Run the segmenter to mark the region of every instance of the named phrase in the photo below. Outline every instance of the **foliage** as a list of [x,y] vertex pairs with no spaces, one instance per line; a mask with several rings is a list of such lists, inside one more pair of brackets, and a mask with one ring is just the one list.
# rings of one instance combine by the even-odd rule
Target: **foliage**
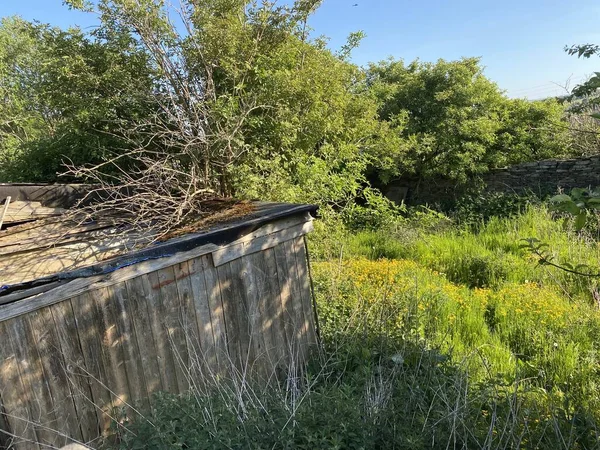
[[290,5],[276,6],[270,2],[216,0],[186,1],[178,9],[157,0],[146,0],[135,3],[122,0],[102,0],[96,7],[102,22],[101,30],[108,35],[122,33],[136,43],[136,50],[146,55],[155,77],[152,91],[143,93],[158,106],[158,112],[122,125],[134,148],[145,149],[150,145],[171,154],[168,165],[177,166],[182,173],[194,173],[197,190],[209,190],[222,195],[271,200],[299,201],[333,205],[341,209],[354,200],[363,188],[365,168],[383,144],[373,144],[379,135],[387,135],[387,126],[377,120],[376,103],[366,92],[362,70],[346,61],[349,53],[360,41],[361,33],[352,34],[347,43],[337,55],[327,49],[323,39],[310,39],[306,21],[318,6],[318,1],[298,1]]
[[372,230],[385,229],[392,227],[398,222],[402,220],[402,214],[406,212],[406,208],[397,205],[388,199],[384,197],[377,191],[370,188],[364,188],[361,193],[361,198],[357,199],[360,203],[356,203],[351,205],[343,211],[342,219],[349,230],[363,230],[368,229]]
[[560,223],[556,222],[552,213],[543,205],[527,207],[521,215],[506,218],[494,217],[477,227],[443,229],[437,232],[407,232],[400,226],[394,231],[363,232],[350,236],[344,255],[349,258],[360,256],[376,258],[381,256],[413,260],[426,267],[445,274],[450,281],[468,286],[499,288],[506,283],[518,283],[535,282],[542,286],[559,286],[567,297],[594,304],[598,287],[597,280],[564,272],[558,272],[548,267],[535,267],[539,259],[524,248],[522,239],[526,237],[534,238],[549,245],[554,261],[577,261],[590,267],[598,267],[600,259],[600,249],[584,236],[576,236],[564,232]]
[[109,33],[97,30],[88,34],[76,28],[65,31],[44,24],[30,23],[15,17],[2,19],[0,26],[0,96],[5,100],[0,106],[0,176],[3,181],[54,181],[62,170],[62,162],[67,159],[76,164],[99,162],[111,149],[126,147],[126,142],[117,131],[121,122],[129,123],[140,115],[144,116],[152,105],[146,104],[142,94],[152,88],[152,77],[146,55],[137,49],[130,37],[119,32]]
[[430,63],[415,61],[409,64],[392,60],[370,65],[368,72],[369,85],[380,104],[379,113],[381,119],[399,127],[399,133],[407,142],[405,151],[399,154],[394,165],[388,164],[380,174],[384,182],[400,174],[427,178],[441,176],[464,181],[467,175],[484,172],[490,168],[534,159],[560,155],[565,152],[567,133],[553,125],[561,120],[562,108],[556,101],[532,102],[508,99],[493,82],[486,78],[477,58],[464,58],[458,61]]
[[[584,101],[579,106],[578,110],[581,111],[595,107],[598,103],[599,99],[597,95],[597,92],[600,87],[600,72],[596,72],[587,80],[574,88],[571,93],[571,98],[576,98]],[[566,46],[564,50],[570,55],[575,55],[579,58],[588,58],[600,55],[600,46],[593,44],[584,44],[578,45]]]
[[585,108],[585,104],[582,100],[574,99],[566,103],[566,117],[568,130],[570,134],[570,144],[569,149],[572,157],[584,157],[597,155],[600,147],[600,121],[588,114],[582,113],[581,108]]
[[540,199],[532,193],[525,193],[521,194],[501,192],[491,192],[474,189],[458,198],[450,214],[459,224],[478,226],[486,222],[495,217],[500,218],[517,216],[525,211],[527,207],[540,203]]
[[[559,194],[552,197],[549,201],[551,209],[553,210],[567,213],[574,218],[574,227],[576,231],[581,231],[586,225],[589,216],[598,214],[596,213],[600,208],[600,189],[595,189],[573,188],[569,194]],[[567,228],[569,224],[569,216],[563,221],[563,227]]]
[[496,132],[496,141],[486,154],[487,165],[491,168],[500,167],[532,161],[554,158],[559,158],[571,155],[572,136],[565,115],[565,106],[555,99],[549,99],[532,101],[523,99],[510,99],[504,98],[499,128]]

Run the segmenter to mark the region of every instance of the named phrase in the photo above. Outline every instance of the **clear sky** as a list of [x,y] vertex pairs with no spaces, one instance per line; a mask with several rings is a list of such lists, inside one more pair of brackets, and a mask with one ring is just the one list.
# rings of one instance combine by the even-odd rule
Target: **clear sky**
[[[565,44],[600,43],[600,2],[592,0],[505,0],[501,1],[481,0],[324,0],[323,5],[310,20],[315,34],[329,36],[331,48],[340,48],[349,32],[363,30],[367,36],[360,47],[353,54],[353,61],[362,65],[391,56],[409,61],[418,58],[425,61],[434,61],[440,58],[451,60],[466,56],[480,56],[487,75],[511,96],[537,98],[564,93],[564,89],[555,84],[564,85],[571,77],[571,84],[575,84],[594,71],[600,71],[600,58],[581,60],[567,55],[563,50]],[[27,19],[35,19],[63,27],[76,24],[85,28],[94,25],[95,17],[70,10],[62,5],[62,0],[0,0],[0,16],[18,14]]]

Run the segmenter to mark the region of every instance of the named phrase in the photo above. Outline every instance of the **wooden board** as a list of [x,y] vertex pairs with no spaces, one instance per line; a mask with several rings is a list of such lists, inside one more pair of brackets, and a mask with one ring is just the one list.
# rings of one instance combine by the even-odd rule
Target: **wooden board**
[[312,221],[308,221],[264,235],[257,236],[250,240],[244,240],[240,242],[235,242],[212,253],[214,263],[217,267],[238,258],[272,248],[283,242],[291,240],[304,235],[312,231],[313,227]]
[[298,352],[298,360],[302,361],[305,360],[308,341],[307,335],[308,329],[302,303],[301,283],[298,271],[296,265],[295,250],[293,241],[288,241],[283,244],[285,251],[285,262],[289,276],[289,281],[291,289],[291,305],[293,329],[293,334],[292,339],[294,352]]
[[158,356],[154,335],[148,310],[148,300],[151,294],[151,289],[149,280],[147,276],[141,276],[125,282],[127,293],[128,305],[134,331],[137,341],[137,345],[144,374],[146,393],[147,398],[151,400],[152,395],[162,390],[162,386],[157,356]]
[[286,339],[286,355],[292,359],[292,363],[297,362],[298,350],[298,346],[299,342],[296,335],[297,322],[293,306],[294,300],[292,287],[293,283],[292,274],[287,263],[285,244],[280,244],[273,249],[277,267],[278,279],[280,287],[281,313],[281,321],[284,328]]
[[255,359],[256,355],[253,349],[251,320],[248,320],[250,313],[246,288],[244,282],[244,265],[241,259],[236,259],[223,266],[219,267],[219,271],[223,267],[228,267],[229,270],[227,274],[229,278],[231,297],[229,300],[233,306],[233,310],[237,327],[239,346],[240,372],[242,376],[246,375],[251,364]]
[[242,373],[245,361],[245,358],[241,348],[241,335],[244,334],[243,326],[239,322],[240,313],[236,310],[242,305],[238,305],[234,293],[234,288],[232,280],[231,269],[229,265],[223,265],[216,269],[223,311],[224,324],[226,325],[226,343],[230,362],[229,367],[235,368]]
[[124,353],[121,343],[117,321],[117,310],[115,302],[107,288],[103,288],[90,292],[98,312],[97,318],[99,335],[101,339],[104,371],[106,379],[102,380],[111,392],[112,408],[111,415],[121,423],[121,417],[132,416],[133,412],[129,402],[131,398],[127,376]]
[[[52,314],[49,308],[39,310],[27,315],[32,333],[33,343],[37,350],[52,403],[56,418],[56,422],[51,426],[57,430],[70,429],[75,433],[72,437],[79,441],[83,440],[79,423],[78,414],[76,410],[71,389],[71,383],[66,368],[67,368]],[[66,445],[70,441],[64,437],[59,436],[53,440],[53,444],[60,447]]]
[[205,281],[206,293],[210,312],[216,356],[216,370],[217,374],[224,374],[227,369],[230,365],[230,357],[227,344],[227,332],[225,323],[225,319],[218,276],[210,255],[205,255],[201,258]]
[[43,207],[40,202],[16,201],[10,203],[7,211],[4,217],[3,223],[6,224],[13,223],[36,220],[42,218],[53,216],[59,216],[64,214],[65,210],[61,208],[55,208]]
[[176,366],[177,362],[170,347],[169,332],[165,323],[166,310],[162,302],[160,288],[160,283],[157,271],[147,274],[150,289],[146,298],[150,322],[156,348],[158,367],[161,380],[162,389],[167,392],[174,393],[178,393],[178,388],[176,372]]
[[211,377],[211,372],[217,369],[217,354],[213,331],[213,327],[208,296],[206,288],[206,282],[204,274],[203,261],[203,257],[199,257],[187,262],[188,270],[190,274],[190,282],[197,325],[198,335],[198,345],[193,356],[193,361],[198,370],[204,373],[206,377]]
[[76,317],[73,310],[72,301],[66,301],[48,308],[51,314],[45,327],[41,322],[40,329],[50,329],[53,322],[55,328],[60,348],[60,364],[68,383],[71,399],[75,407],[75,412],[80,429],[82,442],[89,442],[98,437],[100,430],[97,408],[92,392],[84,353],[81,345],[82,337],[90,331],[86,329],[80,330],[77,325]]
[[268,249],[260,253],[264,261],[265,273],[268,290],[268,294],[265,300],[264,310],[269,322],[269,330],[271,335],[272,347],[271,355],[273,365],[278,370],[288,364],[287,357],[287,339],[284,322],[284,316],[281,297],[281,287],[274,249]]
[[0,323],[0,335],[4,337],[3,345],[0,345],[0,393],[3,404],[3,411],[9,427],[8,431],[11,435],[11,440],[14,446],[18,446],[35,449],[39,448],[36,432],[32,424],[33,416],[29,408],[28,399],[28,387],[23,383],[17,355],[14,349],[15,345],[10,321]]
[[300,285],[301,301],[306,327],[306,334],[308,343],[311,348],[317,345],[317,336],[315,326],[313,303],[313,298],[310,283],[310,275],[308,271],[308,263],[304,237],[298,237],[293,242],[294,254],[296,262],[296,268]]
[[262,332],[261,319],[259,307],[259,300],[261,293],[262,286],[257,283],[256,270],[255,266],[256,262],[252,255],[248,255],[241,258],[242,272],[241,271],[242,289],[242,294],[246,297],[244,302],[247,307],[247,318],[250,331],[250,342],[252,346],[253,360],[252,364],[249,368],[252,373],[264,378],[268,378],[270,371],[267,367],[268,363],[266,348],[265,336]]
[[149,404],[144,369],[137,337],[133,325],[133,318],[131,312],[131,304],[128,298],[127,288],[125,282],[108,288],[107,289],[110,300],[114,306],[114,315],[119,345],[122,350],[123,365],[126,373],[129,392],[128,403],[137,409],[149,409]]
[[184,326],[184,319],[182,316],[182,306],[177,289],[175,273],[173,267],[168,267],[158,271],[158,286],[164,313],[163,320],[163,325],[167,332],[166,334],[168,346],[173,358],[177,384],[177,392],[186,392],[189,387],[189,381],[187,369],[189,362],[189,357]]

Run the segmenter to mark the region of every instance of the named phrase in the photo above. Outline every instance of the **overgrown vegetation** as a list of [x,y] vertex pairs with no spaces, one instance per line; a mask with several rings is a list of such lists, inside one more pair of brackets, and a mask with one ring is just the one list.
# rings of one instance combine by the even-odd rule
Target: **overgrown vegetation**
[[563,230],[562,225],[545,206],[529,206],[521,214],[506,218],[493,218],[478,227],[458,227],[438,213],[420,210],[384,229],[348,234],[343,227],[321,227],[312,239],[313,271],[324,352],[309,368],[299,397],[283,386],[263,390],[258,386],[238,388],[219,388],[217,393],[182,397],[160,396],[148,421],[138,420],[124,436],[120,448],[135,448],[143,443],[150,448],[339,448],[381,449],[469,448],[478,449],[534,448],[596,449],[599,441],[600,401],[597,390],[600,319],[596,281],[539,265],[519,240],[527,235],[548,241],[557,257],[597,264],[600,259],[599,249],[588,237]]
[[[352,49],[360,44],[361,32],[350,34],[347,44],[337,51],[329,50],[326,39],[313,37],[306,21],[319,5],[320,0],[299,0],[290,5],[248,0],[216,0],[186,1],[176,7],[161,0],[104,0],[93,3],[69,0],[70,7],[98,13],[100,26],[88,32],[75,28],[63,30],[17,18],[4,18],[0,27],[0,94],[5,100],[0,108],[0,181],[40,181],[73,180],[131,186],[132,176],[123,178],[121,169],[141,181],[135,189],[153,192],[162,184],[176,184],[173,195],[179,199],[183,190],[238,197],[318,203],[342,210],[363,197],[371,179],[385,183],[401,175],[427,179],[440,176],[461,180],[494,167],[512,163],[573,154],[563,106],[553,100],[534,102],[509,99],[485,76],[478,58],[431,63],[388,61],[361,68],[349,62]],[[159,160],[163,173],[155,171]],[[70,163],[66,178],[64,162]],[[189,210],[199,207],[191,201]]]
[[[193,213],[206,195],[318,203],[321,216],[311,247],[315,288],[320,315],[323,351],[304,372],[304,382],[265,386],[236,380],[219,380],[214,390],[190,392],[187,396],[158,395],[151,411],[129,423],[117,425],[117,436],[106,447],[135,448],[411,449],[440,448],[505,449],[509,448],[588,449],[599,448],[600,397],[597,391],[600,324],[598,280],[546,266],[522,244],[525,237],[549,244],[543,256],[561,264],[573,262],[596,268],[600,260],[597,224],[585,221],[596,201],[561,197],[564,211],[577,213],[580,221],[562,226],[562,218],[533,195],[489,194],[474,188],[454,206],[449,217],[427,208],[412,209],[391,204],[372,185],[408,176],[425,182],[439,176],[462,182],[497,166],[546,158],[597,153],[598,124],[593,115],[579,115],[599,87],[595,76],[568,106],[552,100],[534,102],[510,99],[485,75],[477,58],[432,63],[387,61],[360,68],[350,62],[349,55],[363,35],[354,33],[338,52],[330,50],[325,39],[311,37],[307,22],[320,0],[299,0],[287,6],[256,0],[184,0],[179,11],[159,0],[102,0],[92,3],[70,0],[70,7],[98,12],[101,23],[94,31],[64,30],[8,17],[0,23],[0,181],[93,181],[117,195],[104,207],[137,212],[138,219],[156,223],[163,216],[173,227]],[[585,45],[579,55],[594,55],[599,48]],[[130,188],[146,203],[131,203]],[[65,160],[70,163],[67,178],[61,178]]]

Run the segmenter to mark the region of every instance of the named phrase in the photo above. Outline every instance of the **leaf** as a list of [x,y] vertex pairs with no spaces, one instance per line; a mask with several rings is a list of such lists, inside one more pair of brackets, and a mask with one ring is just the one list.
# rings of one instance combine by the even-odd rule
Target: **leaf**
[[587,202],[587,206],[594,209],[600,210],[600,198],[590,198]]
[[571,197],[569,195],[565,194],[561,194],[551,197],[549,200],[550,203],[559,203],[571,201]]
[[580,231],[585,225],[587,217],[587,215],[585,211],[584,211],[577,215],[577,216],[575,220],[575,227],[576,231]]
[[569,226],[570,220],[568,217],[565,217],[563,221],[562,226],[563,231],[567,231]]
[[567,202],[563,202],[559,204],[556,205],[554,209],[561,211],[567,212],[573,215],[578,215],[582,212],[580,207],[574,202],[573,201],[569,201]]
[[572,200],[576,202],[581,199],[584,198],[588,197],[588,193],[586,189],[580,188],[575,188],[571,190],[571,192],[570,196]]

